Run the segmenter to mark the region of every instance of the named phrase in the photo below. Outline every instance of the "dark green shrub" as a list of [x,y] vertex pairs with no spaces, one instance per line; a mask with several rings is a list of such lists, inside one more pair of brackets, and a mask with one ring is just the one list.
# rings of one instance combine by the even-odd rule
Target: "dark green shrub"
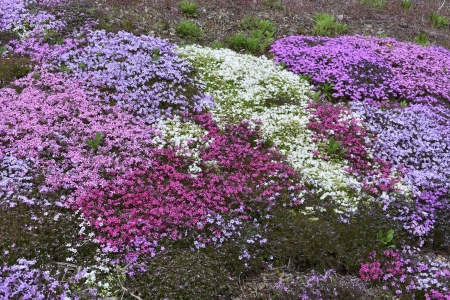
[[189,41],[196,42],[194,41],[199,40],[203,39],[203,30],[194,23],[186,20],[182,20],[178,25],[176,29],[176,30],[180,36],[189,40]]
[[250,36],[243,33],[239,33],[235,34],[226,40],[230,49],[237,51],[245,50],[247,53],[256,54],[261,54],[265,52],[273,41],[273,35],[275,32],[274,25],[272,22],[255,18],[252,16],[247,16],[241,23],[241,28],[251,30]]
[[224,47],[223,43],[219,41],[216,41],[212,43],[211,48],[214,49],[219,49],[224,48]]
[[445,28],[448,26],[449,22],[449,20],[448,19],[444,17],[439,15],[438,13],[432,12],[430,16],[430,19],[433,27],[441,28]]
[[188,17],[195,17],[197,16],[197,12],[198,6],[196,3],[185,0],[182,1],[177,3],[183,13]]
[[237,51],[238,51],[245,48],[247,36],[244,34],[242,33],[238,33],[231,36],[231,37],[227,39],[227,43],[228,43],[230,49]]
[[414,38],[414,42],[423,46],[427,46],[431,44],[427,41],[427,38],[425,34],[421,32],[420,33],[417,37]]
[[313,269],[317,271],[322,271],[333,269],[343,274],[348,273],[357,275],[360,267],[359,258],[365,258],[372,250],[381,250],[386,248],[377,239],[377,235],[380,230],[395,230],[394,241],[396,245],[404,243],[406,236],[401,224],[386,218],[386,212],[375,204],[359,205],[358,213],[351,215],[340,215],[334,212],[334,205],[312,199],[308,206],[316,207],[320,206],[326,208],[327,212],[321,213],[314,213],[306,215],[304,213],[284,208],[275,209],[272,213],[274,217],[269,220],[267,232],[268,240],[266,254],[275,256],[283,265],[288,263],[295,268],[306,269]]
[[313,34],[320,36],[332,36],[336,34],[345,33],[349,29],[348,25],[337,23],[335,20],[335,18],[327,14],[323,14],[317,13],[314,18],[316,22],[315,26],[313,30]]

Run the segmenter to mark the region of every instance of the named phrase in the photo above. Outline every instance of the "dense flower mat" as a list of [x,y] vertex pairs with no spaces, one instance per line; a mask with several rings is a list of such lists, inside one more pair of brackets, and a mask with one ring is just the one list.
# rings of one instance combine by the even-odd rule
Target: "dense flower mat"
[[[28,237],[11,241],[5,229],[0,246],[3,256],[0,268],[0,296],[4,298],[43,299],[119,296],[125,292],[121,279],[145,277],[158,295],[164,294],[156,279],[145,275],[157,259],[163,259],[173,242],[185,240],[189,249],[214,251],[235,241],[238,249],[235,258],[245,270],[256,257],[263,257],[263,263],[272,267],[274,261],[268,247],[280,213],[304,217],[306,221],[331,220],[350,225],[366,213],[367,206],[379,209],[390,225],[407,237],[394,249],[366,249],[358,263],[361,282],[380,283],[395,294],[422,295],[428,299],[450,299],[450,265],[421,252],[430,244],[448,245],[450,228],[450,52],[442,47],[423,47],[386,38],[351,36],[328,38],[293,36],[276,41],[271,47],[272,59],[194,45],[178,48],[164,39],[121,32],[116,34],[95,30],[96,21],[88,19],[84,28],[70,28],[64,21],[64,10],[56,17],[44,9],[49,6],[63,5],[68,1],[0,0],[0,30],[17,32],[21,37],[9,43],[3,55],[14,53],[28,56],[38,64],[28,75],[0,90],[0,205],[4,216],[19,214]],[[71,277],[49,265],[55,261],[77,265]],[[276,288],[289,294],[291,284],[280,282]],[[309,280],[302,296],[314,296]],[[55,43],[53,37],[71,30],[71,34]],[[312,277],[325,282],[333,271],[329,271],[322,277]],[[381,233],[379,240],[388,246],[390,240]],[[50,243],[45,236],[56,239]]]

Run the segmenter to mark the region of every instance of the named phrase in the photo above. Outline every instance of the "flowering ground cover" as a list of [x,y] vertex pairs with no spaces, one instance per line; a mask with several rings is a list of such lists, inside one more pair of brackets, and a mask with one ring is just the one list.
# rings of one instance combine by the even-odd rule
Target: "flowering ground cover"
[[5,299],[231,299],[237,298],[241,278],[286,265],[307,271],[292,280],[281,280],[271,288],[271,299],[450,299],[450,172],[450,71],[450,51],[441,47],[399,42],[394,39],[357,36],[325,37],[291,36],[275,41],[267,58],[197,45],[178,46],[162,38],[98,29],[98,20],[87,17],[83,28],[72,28],[67,8],[70,1],[0,0],[0,30],[15,36],[2,47],[2,59],[15,54],[31,60],[25,75],[0,89],[0,298]]

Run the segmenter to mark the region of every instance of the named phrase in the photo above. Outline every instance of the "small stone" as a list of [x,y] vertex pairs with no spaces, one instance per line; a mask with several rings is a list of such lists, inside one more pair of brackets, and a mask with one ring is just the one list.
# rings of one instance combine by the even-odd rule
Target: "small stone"
[[339,21],[342,21],[344,17],[343,15],[338,15],[337,18]]

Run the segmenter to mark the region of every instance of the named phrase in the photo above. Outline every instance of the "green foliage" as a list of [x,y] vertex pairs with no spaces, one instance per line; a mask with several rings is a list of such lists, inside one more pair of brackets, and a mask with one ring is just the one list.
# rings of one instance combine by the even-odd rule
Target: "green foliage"
[[246,16],[243,20],[240,21],[240,27],[244,30],[254,29],[256,20],[257,18],[251,15],[250,16]]
[[401,5],[402,8],[406,10],[409,10],[411,6],[411,0],[402,0]]
[[299,74],[300,78],[305,80],[309,82],[307,83],[311,83],[312,74],[311,76],[311,74],[307,75],[300,74],[300,76]]
[[[332,83],[326,82],[322,85],[320,85],[316,88],[322,92],[324,98],[328,100],[328,101],[332,101],[333,99],[333,95],[332,97],[334,84]],[[308,80],[311,84],[311,77],[307,77],[304,79]]]
[[417,37],[414,38],[415,43],[420,44],[420,45],[425,46],[430,45],[430,44],[427,40],[427,38],[425,34],[421,32],[420,33]]
[[96,135],[96,139],[94,140],[86,139],[86,141],[87,145],[94,149],[94,152],[97,153],[98,149],[98,147],[100,143],[102,137],[102,133],[101,132],[97,132]]
[[64,39],[60,34],[55,31],[51,29],[49,30],[45,30],[44,28],[44,41],[52,45],[58,44],[59,45],[63,44],[64,40]]
[[237,33],[228,38],[227,37],[227,41],[229,48],[234,50],[238,51],[241,49],[245,48],[247,36],[245,34],[241,33]]
[[156,48],[155,48],[153,49],[152,50],[152,59],[156,61],[160,59],[159,58],[161,57],[160,49]]
[[70,70],[67,65],[63,64],[61,66],[60,65],[58,69],[60,72],[69,73],[70,71]]
[[321,91],[319,91],[315,92],[316,93],[310,95],[313,101],[316,102],[317,102],[323,99]]
[[403,108],[407,107],[408,104],[407,104],[406,100],[402,100],[404,101],[400,102],[400,106]]
[[256,24],[256,28],[255,29],[261,30],[265,32],[275,32],[275,30],[274,23],[270,21],[264,20],[257,20]]
[[188,17],[197,17],[197,12],[198,6],[196,3],[185,0],[182,1],[177,3],[183,13]]
[[337,23],[335,20],[335,18],[325,13],[323,14],[317,13],[314,18],[316,23],[313,32],[314,35],[323,36],[331,36],[335,34],[338,34],[346,32],[349,28],[348,25]]
[[430,19],[433,27],[441,28],[445,28],[448,26],[449,22],[449,20],[448,19],[444,17],[439,15],[438,13],[432,12],[430,16]]
[[328,144],[326,148],[326,151],[329,156],[336,156],[340,159],[342,159],[345,154],[348,150],[349,149],[344,148],[340,148],[342,144],[342,141],[335,141],[334,137],[331,137]]
[[189,40],[189,41],[196,42],[194,41],[199,40],[203,39],[203,30],[194,23],[190,21],[184,20],[178,24],[176,30],[180,36]]
[[251,16],[247,16],[241,23],[241,28],[251,30],[250,36],[243,33],[237,33],[230,37],[226,41],[230,49],[237,51],[244,50],[248,53],[255,54],[260,54],[264,53],[273,41],[273,34],[275,33],[274,24],[272,22],[255,18]]
[[34,72],[33,74],[33,78],[37,80],[38,80],[42,77],[41,76],[39,72]]
[[[11,54],[0,55],[0,88],[6,86],[13,81],[17,79],[21,78],[25,76],[31,71],[34,64],[30,59],[19,55]],[[1,50],[5,51],[6,47],[2,46]]]
[[224,48],[224,44],[223,43],[219,41],[216,41],[212,43],[211,48],[214,49],[219,49]]
[[385,233],[384,234],[383,230],[379,230],[379,231],[377,234],[377,241],[379,241],[383,246],[387,246],[387,248],[395,248],[395,245],[391,244],[392,245],[387,245],[393,240],[394,234],[394,230],[389,230]]
[[361,0],[363,4],[364,3],[367,3],[371,5],[376,8],[383,8],[387,5],[387,1],[385,0]]

